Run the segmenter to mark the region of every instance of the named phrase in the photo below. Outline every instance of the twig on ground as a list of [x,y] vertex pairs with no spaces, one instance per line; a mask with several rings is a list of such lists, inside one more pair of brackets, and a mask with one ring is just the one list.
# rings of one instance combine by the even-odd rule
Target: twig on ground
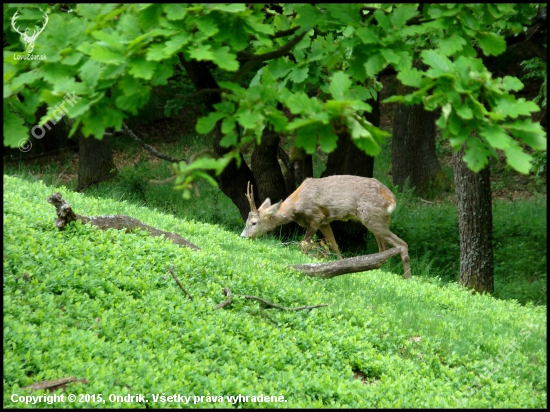
[[[262,298],[254,296],[246,295],[236,295],[241,296],[247,299],[257,300],[261,302],[270,307],[285,310],[297,311],[302,310],[311,309],[328,306],[327,304],[323,304],[311,306],[303,306],[295,308],[288,308],[278,305],[272,303]],[[215,306],[214,310],[219,309],[231,304],[232,293],[229,288],[224,288],[223,293],[227,296],[226,300]]]
[[191,301],[194,299],[184,287],[179,280],[175,274],[173,270],[173,268],[172,266],[169,270],[169,271],[174,279],[183,292],[188,296]]
[[271,307],[280,309],[285,310],[299,311],[300,310],[311,309],[328,306],[328,304],[323,304],[311,306],[303,306],[295,308],[288,308],[278,305],[269,302],[262,298],[254,296],[244,295],[238,295],[250,299],[257,300]]

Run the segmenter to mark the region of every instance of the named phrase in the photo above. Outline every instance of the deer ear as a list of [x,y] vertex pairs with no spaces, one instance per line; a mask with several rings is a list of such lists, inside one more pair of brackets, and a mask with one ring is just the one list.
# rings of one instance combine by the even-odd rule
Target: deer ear
[[258,210],[262,210],[267,208],[271,206],[271,202],[269,198],[266,198],[265,200],[258,209]]
[[282,200],[277,203],[271,206],[267,211],[267,212],[269,215],[273,215],[273,214],[277,213],[282,203]]

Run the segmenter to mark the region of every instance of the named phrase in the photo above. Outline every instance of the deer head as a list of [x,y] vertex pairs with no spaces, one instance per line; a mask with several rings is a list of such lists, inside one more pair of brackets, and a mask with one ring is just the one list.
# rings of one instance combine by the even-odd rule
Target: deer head
[[16,27],[15,23],[18,16],[18,11],[16,11],[12,18],[12,26],[16,32],[22,36],[25,44],[25,49],[28,54],[32,53],[34,48],[36,39],[46,26],[49,20],[49,19],[46,13],[44,13],[45,19],[42,28],[34,30],[31,36],[27,34],[28,28],[21,32],[18,27]]
[[248,181],[246,196],[249,202],[251,211],[250,212],[244,229],[240,236],[242,237],[253,238],[258,237],[271,230],[276,227],[279,223],[274,220],[273,218],[279,209],[282,203],[282,200],[272,206],[269,198],[268,197],[257,210],[254,200],[253,191],[253,186]]

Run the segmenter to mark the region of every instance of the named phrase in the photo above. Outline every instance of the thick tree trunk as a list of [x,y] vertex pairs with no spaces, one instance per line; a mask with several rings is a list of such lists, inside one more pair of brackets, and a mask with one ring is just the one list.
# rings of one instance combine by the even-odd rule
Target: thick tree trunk
[[475,173],[468,168],[462,159],[464,153],[463,149],[453,155],[452,162],[453,166],[457,200],[457,209],[460,239],[460,275],[459,284],[480,293],[485,292],[492,293],[494,289],[493,267],[492,230],[492,207],[490,183],[490,171],[488,166],[478,173]]
[[[278,161],[278,153],[280,149],[279,145],[280,141],[279,137],[272,134],[265,136],[270,132],[266,132],[262,138],[261,144],[256,146],[251,157],[251,166],[254,177],[257,184],[257,192],[261,202],[256,204],[258,207],[266,198],[270,198],[272,204],[281,200],[285,200],[290,193],[287,190],[285,179]],[[297,232],[303,231],[295,221],[276,228],[273,232],[285,239],[291,238]]]
[[[373,157],[367,155],[354,144],[347,129],[343,128],[338,134],[338,138],[337,147],[328,157],[325,171],[320,176],[325,177],[333,175],[353,175],[365,177],[373,177],[374,161]],[[342,250],[364,253],[366,249],[365,237],[369,231],[360,223],[353,221],[332,221],[331,225],[336,241]],[[376,126],[380,126],[380,120],[379,99],[375,100],[367,101],[373,108],[372,112],[365,114],[366,119]]]
[[[35,130],[33,137],[39,139],[43,152],[50,152],[64,148],[78,149],[78,141],[74,139],[69,139],[68,134],[70,129],[64,121],[67,119],[52,117],[47,124],[42,127]],[[48,107],[44,105],[37,110],[37,119],[40,119],[47,114]],[[59,110],[60,114],[65,114]]]
[[[257,186],[252,173],[241,154],[241,164],[238,168],[236,161],[232,160],[217,179],[220,188],[225,195],[228,196],[237,207],[243,219],[246,220],[250,211],[250,207],[246,195],[247,185],[250,181],[254,186],[254,197],[256,202],[259,202],[257,191]],[[205,89],[218,89],[219,86],[205,63],[201,61],[186,61],[180,54],[180,61],[185,68],[197,91]],[[214,129],[215,138],[213,148],[216,155],[222,156],[230,151],[230,148],[222,147],[219,143],[223,136],[218,124]],[[203,95],[203,100],[210,112],[214,110],[213,105],[221,101],[220,93],[207,93]]]
[[[11,159],[28,160],[51,155],[55,155],[62,152],[78,151],[78,141],[75,139],[68,139],[68,133],[70,128],[66,125],[65,119],[53,116],[44,126],[38,127],[36,123],[30,126],[32,136],[29,141],[31,147],[28,152],[22,151],[18,148],[3,147],[3,155]],[[48,105],[43,105],[37,109],[36,117],[37,121],[47,114]],[[62,115],[64,113],[59,110]]]
[[101,141],[91,136],[86,139],[80,131],[76,131],[79,135],[79,151],[78,180],[77,191],[81,191],[91,185],[108,179],[116,175],[117,171],[114,163],[110,136],[104,136]]
[[285,181],[278,161],[279,137],[274,135],[267,136],[263,135],[261,144],[256,146],[251,157],[251,166],[257,186],[260,202],[269,197],[273,204],[280,200],[284,200],[289,194],[286,189]]
[[312,155],[307,154],[303,148],[298,148],[294,146],[291,151],[290,159],[291,165],[293,169],[294,181],[295,186],[292,191],[294,191],[304,180],[308,178],[313,177],[313,159]]
[[[392,171],[393,183],[402,189],[408,177],[410,184],[418,194],[427,197],[435,191],[449,188],[450,184],[439,163],[436,152],[435,143],[436,129],[435,124],[437,113],[425,111],[421,104],[411,106],[398,103],[393,116],[392,161]],[[399,94],[408,94],[413,89],[401,86],[397,89]]]

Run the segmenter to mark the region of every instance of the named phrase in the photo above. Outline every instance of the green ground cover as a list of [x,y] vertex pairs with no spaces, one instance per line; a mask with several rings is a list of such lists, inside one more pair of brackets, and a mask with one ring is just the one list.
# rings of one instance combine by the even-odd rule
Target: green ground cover
[[[206,224],[190,218],[180,218],[123,201],[74,193],[64,187],[56,188],[4,175],[4,407],[356,407],[546,408],[546,307],[469,293],[455,283],[428,276],[415,276],[407,282],[397,273],[377,270],[325,280],[303,277],[286,266],[290,264],[314,261],[293,247],[282,247],[276,239],[245,240],[221,224]],[[77,224],[60,233],[53,225],[54,209],[44,199],[59,190],[78,213],[88,215],[127,214],[157,228],[176,232],[202,248],[201,252],[182,248],[162,239],[110,230],[105,232]],[[104,401],[26,404],[13,401],[13,395],[32,395],[20,389],[32,383],[70,376],[88,379],[88,384],[71,384],[63,394],[101,394]],[[225,299],[221,289],[228,286],[234,294],[255,295],[288,308],[325,303],[328,307],[296,312],[262,308],[259,302],[235,296],[232,305],[217,311],[214,306]],[[149,403],[126,403],[108,400],[110,395],[143,394]],[[167,272],[171,267],[195,300],[189,301]],[[161,394],[190,396],[188,405],[182,400],[161,403]],[[258,402],[259,395],[276,396],[276,402]],[[524,221],[520,213],[508,223]],[[241,394],[247,398],[227,398]]]

